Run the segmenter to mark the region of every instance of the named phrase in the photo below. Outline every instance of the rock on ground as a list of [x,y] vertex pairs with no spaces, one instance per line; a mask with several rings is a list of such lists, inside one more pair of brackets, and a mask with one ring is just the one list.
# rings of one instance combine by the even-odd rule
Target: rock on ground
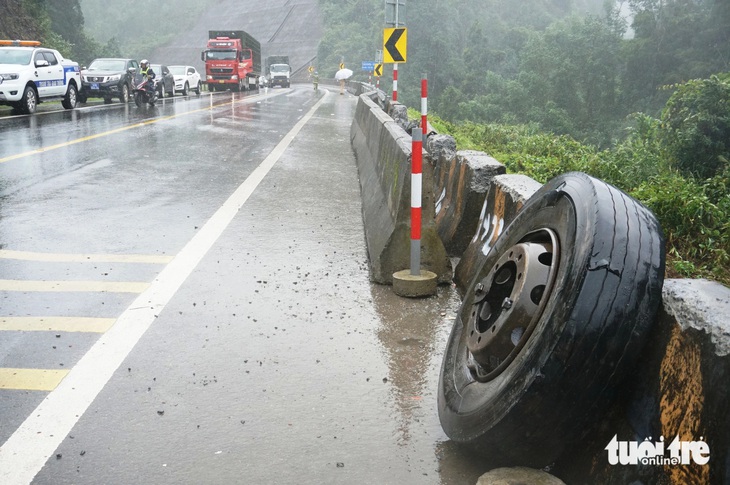
[[546,472],[529,468],[521,467],[513,468],[499,468],[486,473],[479,478],[477,485],[566,485],[563,481],[552,475]]

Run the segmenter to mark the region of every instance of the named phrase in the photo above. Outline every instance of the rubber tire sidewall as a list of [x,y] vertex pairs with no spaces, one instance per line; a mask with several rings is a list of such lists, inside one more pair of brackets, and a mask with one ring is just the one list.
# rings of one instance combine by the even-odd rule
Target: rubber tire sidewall
[[[499,466],[520,465],[542,467],[551,464],[570,441],[579,439],[604,410],[624,376],[630,371],[644,343],[660,302],[664,270],[663,238],[655,217],[635,201],[611,186],[581,173],[569,173],[552,180],[532,196],[515,219],[499,238],[470,284],[448,341],[442,366],[438,392],[439,415],[444,431],[454,441],[467,444]],[[558,270],[552,293],[528,342],[512,363],[491,382],[465,385],[470,380],[464,364],[463,322],[467,322],[475,288],[501,255],[529,233],[544,228],[555,230],[560,241]],[[607,235],[619,239],[615,215],[604,209],[611,202],[641,226],[627,236],[628,243],[624,260],[637,259],[619,269],[619,262],[610,260],[607,268],[593,270],[604,255]],[[637,237],[646,239],[641,254],[631,256]],[[617,259],[622,251],[614,247]]]
[[28,85],[24,89],[23,94],[19,102],[19,109],[22,113],[27,114],[33,114],[37,110],[38,102],[38,95],[34,88]]
[[62,106],[66,109],[74,109],[79,101],[79,96],[77,88],[74,84],[69,84],[67,92],[62,101]]
[[119,98],[121,103],[126,104],[128,103],[130,90],[129,86],[126,83],[122,85],[120,96]]

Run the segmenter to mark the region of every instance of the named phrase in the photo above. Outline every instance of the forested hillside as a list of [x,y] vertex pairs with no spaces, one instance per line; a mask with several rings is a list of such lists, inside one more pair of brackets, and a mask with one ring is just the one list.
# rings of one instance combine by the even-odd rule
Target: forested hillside
[[[429,115],[441,132],[455,135],[460,149],[474,148],[485,151],[507,166],[509,172],[526,174],[541,182],[570,170],[584,171],[615,185],[647,205],[659,218],[667,239],[668,276],[708,277],[730,285],[730,74],[730,3],[726,0],[628,0],[616,2],[556,0],[526,0],[518,2],[503,0],[423,0],[409,1],[402,19],[408,29],[407,63],[399,65],[398,100],[413,108],[420,108],[420,77],[425,72],[429,81]],[[326,29],[319,51],[320,70],[330,76],[342,60],[356,71],[362,60],[372,60],[382,45],[384,14],[382,0],[320,0]],[[380,87],[390,92],[391,71],[388,66]]]
[[87,22],[89,33],[95,38],[103,42],[113,41],[121,45],[126,55],[136,57],[144,57],[155,48],[168,42],[176,36],[187,31],[207,9],[215,6],[216,0],[164,0],[153,2],[146,0],[125,0],[122,4],[125,8],[111,8],[107,0],[80,0],[81,7]]
[[57,49],[65,56],[81,63],[87,63],[95,57],[106,55],[111,56],[119,55],[119,48],[114,39],[102,45],[87,34],[85,28],[85,22],[79,0],[0,0],[0,38],[9,39],[40,40],[45,45]]
[[[657,116],[671,93],[665,86],[730,70],[730,3],[726,0],[630,0],[605,6],[603,0],[588,2],[565,0],[522,0],[518,2],[502,0],[423,0],[408,2],[403,20],[408,28],[408,62],[399,66],[399,100],[415,107],[418,103],[418,81],[423,72],[429,76],[429,108],[449,120],[506,123],[535,123],[542,129],[606,147],[623,136],[628,114],[639,111]],[[362,60],[372,60],[377,49],[381,49],[384,9],[383,0],[359,0],[355,1],[321,0],[326,30],[319,52],[321,70],[330,75],[342,58],[356,69]],[[631,21],[619,15],[619,8]]]

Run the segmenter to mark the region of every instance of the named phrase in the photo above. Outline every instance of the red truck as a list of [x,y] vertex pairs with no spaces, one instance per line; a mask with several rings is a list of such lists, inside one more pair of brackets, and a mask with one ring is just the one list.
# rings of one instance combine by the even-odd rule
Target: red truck
[[261,54],[260,43],[245,31],[237,30],[228,31],[212,30],[209,34],[206,50],[201,53],[201,58],[205,63],[206,82],[210,91],[228,90],[241,91],[247,89],[256,89],[258,85],[258,78],[261,74]]

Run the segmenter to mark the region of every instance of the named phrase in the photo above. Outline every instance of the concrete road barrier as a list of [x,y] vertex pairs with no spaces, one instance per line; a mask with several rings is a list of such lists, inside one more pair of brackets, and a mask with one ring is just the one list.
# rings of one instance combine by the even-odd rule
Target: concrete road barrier
[[458,151],[450,161],[442,154],[436,162],[436,189],[438,196],[436,204],[436,222],[439,234],[449,255],[459,257],[465,252],[477,228],[484,201],[495,176],[505,174],[505,167],[493,158],[482,152],[472,151]]
[[[351,130],[351,142],[356,155],[360,180],[366,241],[369,258],[371,280],[383,284],[392,284],[392,274],[410,267],[410,226],[411,202],[410,177],[411,136],[393,121],[370,97],[371,92],[360,96]],[[431,163],[423,163],[421,256],[421,268],[436,273],[439,283],[449,283],[452,277],[451,263],[436,230],[434,219],[433,171]]]
[[[490,180],[480,213],[475,225],[477,231],[472,233],[469,243],[455,268],[454,281],[460,294],[463,295],[479,267],[499,236],[512,221],[529,197],[540,188],[541,184],[527,176],[506,174],[493,176]],[[469,223],[464,220],[464,225]]]

